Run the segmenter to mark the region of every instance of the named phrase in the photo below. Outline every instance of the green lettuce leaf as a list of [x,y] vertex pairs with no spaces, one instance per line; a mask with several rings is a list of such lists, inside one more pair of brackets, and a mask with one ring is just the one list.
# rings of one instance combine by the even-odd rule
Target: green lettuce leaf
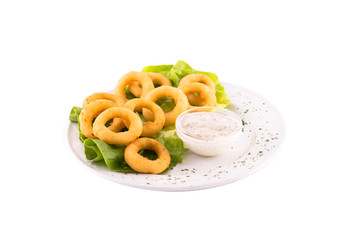
[[[181,79],[187,75],[196,73],[200,73],[205,75],[212,79],[215,84],[217,103],[217,107],[226,108],[230,103],[228,96],[225,92],[224,87],[220,83],[216,74],[208,72],[200,71],[193,69],[190,65],[183,61],[179,60],[175,65],[168,65],[150,66],[146,67],[141,71],[146,72],[155,72],[160,73],[169,78],[173,85],[173,86],[177,87]],[[167,109],[171,109],[171,105],[174,103],[168,102],[169,107],[165,104],[163,104],[163,108]]]
[[97,161],[104,160],[105,163],[110,170],[128,173],[135,171],[130,168],[125,161],[124,154],[125,146],[118,146],[110,145],[98,139],[93,139],[88,138],[84,142],[85,155],[88,160],[93,161]]
[[182,140],[176,135],[175,126],[176,125],[172,125],[170,126],[164,127],[162,131],[153,136],[153,138],[162,143],[168,150],[171,157],[171,161],[170,165],[167,170],[163,171],[165,172],[174,167],[179,163],[182,163],[183,158],[182,153],[183,153],[189,150],[184,147]]
[[162,98],[155,102],[162,108],[162,109],[165,113],[169,112],[176,106],[174,100],[171,98]]
[[99,148],[96,143],[96,139],[95,141],[92,139],[86,139],[84,142],[84,151],[86,158],[87,159],[91,161],[97,161],[104,160],[103,154],[101,152]]
[[[110,170],[128,173],[134,173],[135,171],[130,168],[125,161],[124,157],[125,145],[121,146],[117,146],[108,144],[98,139],[91,139],[89,138],[84,140],[84,150],[86,158],[90,161],[99,162],[103,161]],[[162,143],[168,150],[171,157],[171,162],[169,166],[163,173],[176,166],[177,164],[182,162],[183,158],[182,153],[188,151],[184,147],[181,139],[177,137],[175,130],[175,126],[173,125],[164,128],[164,129],[152,137],[154,139]],[[156,159],[156,155],[154,152],[147,150],[142,150],[138,153],[152,160]]]
[[72,108],[69,116],[69,120],[72,122],[78,122],[78,120],[80,113],[82,109],[81,107],[73,106],[73,108]]
[[80,107],[74,106],[71,110],[69,118],[69,120],[73,122],[77,122],[78,123],[79,133],[79,140],[82,142],[87,138],[81,133],[80,128],[79,116],[81,112],[82,108]]
[[129,90],[127,86],[125,90],[126,98],[130,100],[136,98]]
[[150,72],[159,73],[163,75],[169,79],[170,77],[170,70],[172,69],[173,65],[158,65],[154,66],[149,66],[142,69],[142,72]]
[[165,128],[161,131],[153,136],[154,139],[162,143],[168,150],[170,155],[176,154],[180,154],[189,150],[183,146],[183,143],[181,139],[176,135],[176,131],[174,125],[173,125],[166,128]]
[[173,67],[170,71],[170,79],[176,87],[179,83],[181,79],[187,75],[196,73],[197,71],[193,69],[190,65],[183,61],[179,60]]

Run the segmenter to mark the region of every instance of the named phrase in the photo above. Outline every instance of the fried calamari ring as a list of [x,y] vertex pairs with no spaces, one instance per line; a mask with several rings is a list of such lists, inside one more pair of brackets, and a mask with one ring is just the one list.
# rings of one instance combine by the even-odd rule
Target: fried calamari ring
[[[181,79],[181,80],[178,86],[179,87],[185,84],[195,82],[204,84],[210,88],[214,93],[214,95],[216,91],[214,82],[207,76],[203,74],[190,74]],[[193,105],[201,106],[205,104],[202,102],[200,97],[194,93],[188,93],[187,96],[190,104]]]
[[[99,115],[95,120],[93,124],[93,134],[105,142],[109,144],[116,144],[118,145],[127,144],[133,141],[141,135],[143,127],[142,122],[139,116],[135,113],[126,108],[120,107],[114,107],[106,110]],[[104,124],[111,119],[117,119],[119,118],[126,122],[129,122],[130,124],[128,131],[120,132],[115,132],[108,129]]]
[[121,98],[120,96],[109,93],[103,92],[97,92],[87,97],[83,102],[83,107],[85,107],[90,103],[96,100],[104,99],[112,101],[118,106],[120,107],[121,106],[125,103],[124,102]]
[[142,87],[141,89],[142,91],[140,97],[143,98],[152,90],[154,89],[154,86],[152,81],[148,75],[146,73],[140,72],[131,71],[123,76],[118,82],[118,83],[115,89],[115,95],[117,95],[121,97],[121,98],[124,102],[129,101],[127,100],[125,91],[127,86],[132,82],[134,81],[139,82]]
[[[190,93],[199,93],[199,102],[202,104],[198,106],[216,106],[216,97],[213,91],[211,91],[211,89],[205,85],[200,83],[192,82],[194,83],[190,83],[184,84],[178,87],[179,89],[185,93],[185,95],[189,94]],[[191,108],[196,107],[190,104],[189,103],[189,108]]]
[[[176,120],[177,117],[188,108],[188,101],[186,95],[179,89],[174,87],[168,86],[161,86],[157,88],[156,88],[149,93],[146,97],[146,99],[155,102],[161,98],[170,97],[174,99],[174,102],[176,106],[169,112],[165,113],[165,122],[164,126],[168,126],[174,124]],[[152,115],[150,111],[146,109],[143,109],[143,114],[145,118],[149,121],[153,120],[152,119]]]
[[[170,154],[164,145],[157,141],[153,139],[147,138],[139,138],[127,146],[124,153],[125,162],[134,170],[137,172],[146,173],[157,174],[162,172],[168,168],[170,164],[171,160]],[[143,149],[152,150],[157,154],[158,158],[155,160],[151,160],[142,156],[138,152]]]
[[[107,109],[118,106],[113,102],[109,100],[95,100],[87,105],[82,109],[80,114],[79,116],[80,130],[82,134],[88,138],[96,139],[97,138],[93,133],[93,120],[98,117],[98,115]],[[123,122],[119,119],[117,118],[116,117],[108,128],[109,131],[113,131],[116,132],[121,130],[124,126]]]
[[[166,77],[164,75],[157,73],[148,72],[144,73],[147,74],[150,78],[152,81],[154,85],[165,86],[172,86],[172,84],[170,80]],[[140,86],[139,82],[133,81],[134,82],[130,82],[128,86],[129,91],[136,97],[140,97],[142,92],[142,88],[140,88]]]
[[[141,136],[152,136],[158,132],[161,131],[164,125],[165,121],[165,115],[163,111],[160,106],[159,106],[155,103],[149,100],[145,99],[141,99],[137,98],[139,99],[133,99],[128,101],[123,107],[128,109],[132,111],[138,112],[142,111],[143,108],[148,109],[153,113],[155,119],[153,122],[149,121],[147,121],[143,127],[142,131]],[[129,123],[125,121],[125,124],[128,128],[129,124]]]

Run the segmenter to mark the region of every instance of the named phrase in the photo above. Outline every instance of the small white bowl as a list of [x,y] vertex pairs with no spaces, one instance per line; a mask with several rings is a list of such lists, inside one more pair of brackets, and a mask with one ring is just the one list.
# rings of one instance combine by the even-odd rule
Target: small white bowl
[[[226,109],[215,107],[209,107],[198,107],[192,108],[180,114],[177,119],[175,124],[176,128],[176,132],[179,137],[183,142],[185,147],[189,149],[193,152],[199,155],[206,156],[216,156],[220,154],[230,146],[234,141],[238,140],[241,136],[242,122],[240,116],[233,112]],[[234,132],[229,135],[222,137],[218,137],[214,139],[208,140],[200,139],[185,133],[182,128],[180,123],[185,115],[191,114],[197,112],[213,112],[215,111],[220,112],[220,113],[231,117],[238,122],[238,128]]]

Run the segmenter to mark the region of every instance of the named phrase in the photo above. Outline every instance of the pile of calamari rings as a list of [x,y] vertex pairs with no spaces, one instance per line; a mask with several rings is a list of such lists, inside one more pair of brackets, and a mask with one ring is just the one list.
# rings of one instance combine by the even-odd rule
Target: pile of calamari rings
[[[158,73],[142,72],[131,71],[120,78],[115,88],[114,93],[98,92],[87,97],[83,102],[83,107],[79,116],[80,130],[85,137],[95,139],[99,139],[109,144],[118,145],[127,145],[124,154],[125,161],[135,172],[156,174],[161,173],[169,167],[171,159],[168,151],[164,145],[156,140],[149,138],[162,130],[164,126],[173,125],[180,114],[188,109],[198,106],[216,106],[215,86],[213,81],[205,75],[201,74],[189,74],[180,80],[178,87],[173,87],[171,81],[163,75]],[[164,112],[160,106],[155,102],[162,98],[172,98],[174,102],[175,106],[170,112]],[[139,151],[144,149],[151,150],[155,152],[157,156],[157,160],[151,160],[139,154]],[[127,99],[127,91],[131,93],[135,98],[131,99]],[[138,113],[141,112],[146,121],[144,124]]]

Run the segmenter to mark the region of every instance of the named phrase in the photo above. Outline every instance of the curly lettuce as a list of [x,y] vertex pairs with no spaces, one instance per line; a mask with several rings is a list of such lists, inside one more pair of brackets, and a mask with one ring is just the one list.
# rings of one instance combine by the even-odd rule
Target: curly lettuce
[[165,65],[149,66],[142,69],[143,72],[154,72],[162,74],[170,79],[174,87],[177,87],[181,79],[187,75],[196,73],[200,73],[205,75],[209,77],[214,82],[216,91],[217,107],[226,108],[230,103],[228,96],[225,92],[224,87],[220,83],[216,74],[208,72],[200,71],[193,69],[190,65],[183,61],[179,60],[175,65]]
[[79,140],[83,143],[86,138],[82,133],[80,130],[80,124],[78,118],[79,120],[79,116],[82,109],[81,107],[74,106],[71,110],[69,117],[69,119],[71,122],[75,122],[78,123],[79,133]]
[[[121,146],[117,146],[108,144],[101,140],[97,139],[91,139],[89,138],[84,141],[84,149],[86,158],[90,161],[104,161],[104,162],[110,170],[128,173],[135,172],[135,171],[131,169],[125,161],[124,157],[125,145]],[[176,136],[174,129],[169,131],[161,131],[156,136],[151,137],[160,142],[168,149],[171,159],[170,165],[164,172],[176,166],[177,164],[182,162],[183,158],[182,153],[188,150],[184,148],[182,140]],[[143,150],[138,153],[154,161],[157,157],[155,153],[149,150]]]
[[172,69],[173,65],[158,65],[154,66],[149,66],[142,69],[142,72],[152,72],[159,73],[163,75],[169,79],[170,79],[170,70]]
[[167,149],[168,150],[171,157],[171,162],[169,168],[171,168],[175,167],[178,163],[182,163],[183,158],[182,153],[183,153],[189,150],[188,149],[184,147],[182,140],[176,135],[175,126],[176,125],[171,125],[171,126],[163,128],[163,130],[153,136],[154,139],[162,143]]
[[125,161],[124,156],[125,146],[116,146],[108,144],[101,140],[97,139],[91,139],[89,138],[84,141],[84,149],[86,158],[90,161],[103,161],[110,170],[122,172],[127,173],[136,172],[131,169]]

